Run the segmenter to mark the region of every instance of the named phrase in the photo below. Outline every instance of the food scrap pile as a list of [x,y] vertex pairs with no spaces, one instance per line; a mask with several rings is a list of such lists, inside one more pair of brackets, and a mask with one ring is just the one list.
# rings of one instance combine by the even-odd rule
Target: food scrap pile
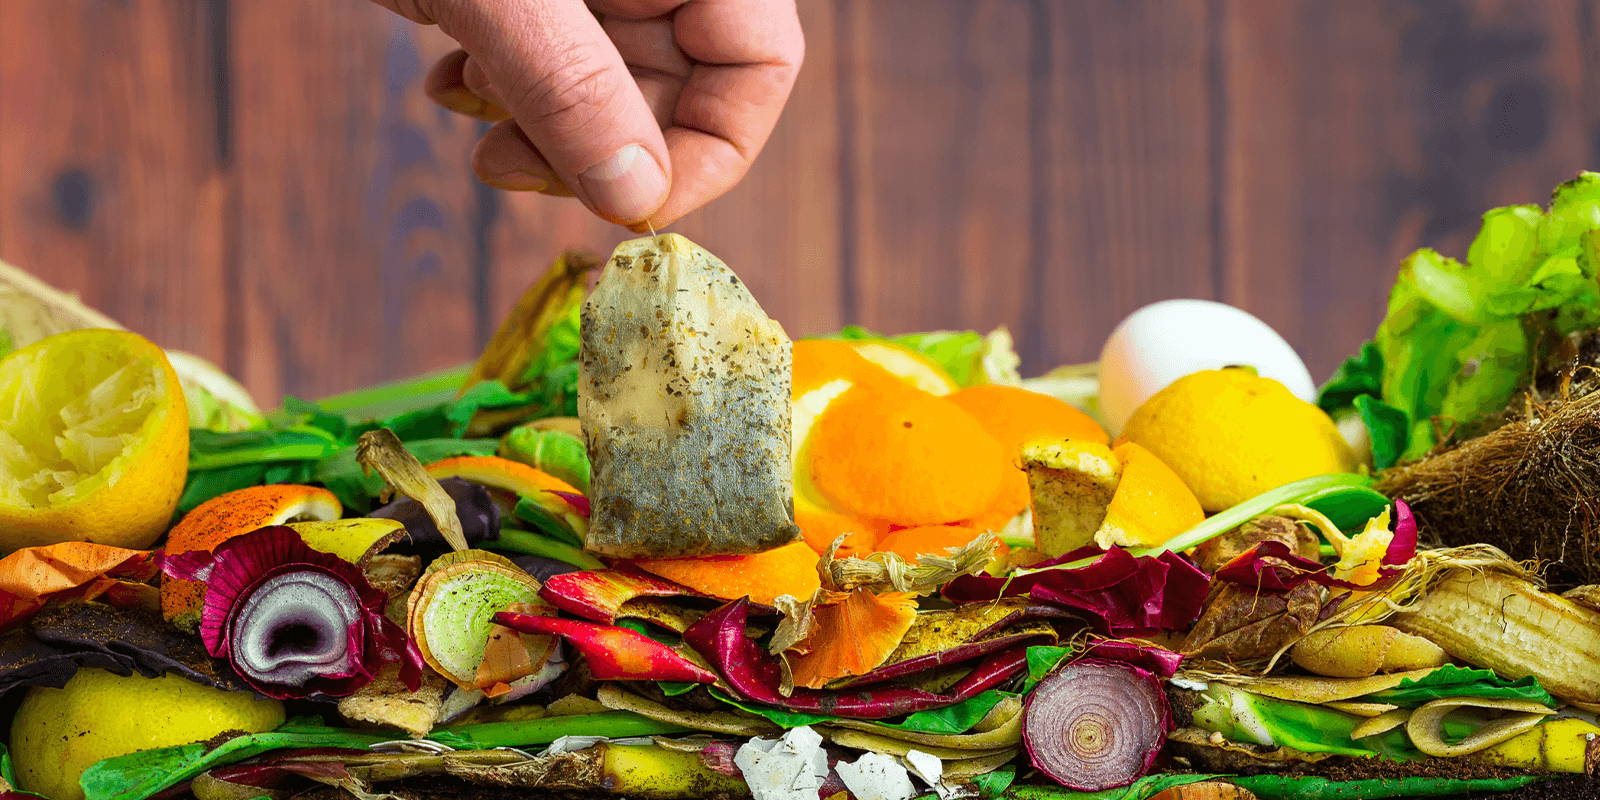
[[1100,363],[1023,379],[1006,331],[879,335],[857,328],[791,343],[725,264],[671,233],[624,243],[608,261],[567,253],[527,292],[471,367],[265,412],[214,366],[161,349],[23,274],[0,268],[0,694],[12,721],[0,768],[5,795],[97,800],[594,796],[776,800],[1366,798],[1456,796],[1592,797],[1600,787],[1600,387],[1600,174],[1586,173],[1558,188],[1549,206],[1492,210],[1463,262],[1424,249],[1406,260],[1378,333],[1318,391],[1290,345],[1248,313],[1210,301],[1168,301],[1137,311],[1109,336]]

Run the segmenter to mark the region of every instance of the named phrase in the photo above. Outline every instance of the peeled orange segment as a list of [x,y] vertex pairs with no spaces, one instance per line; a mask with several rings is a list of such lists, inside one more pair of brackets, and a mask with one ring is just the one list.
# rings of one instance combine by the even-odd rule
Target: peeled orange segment
[[862,519],[823,509],[797,497],[794,508],[796,524],[800,527],[805,542],[820,555],[826,553],[836,538],[843,534],[847,537],[836,553],[836,557],[864,556],[873,552],[877,541],[887,530],[887,525],[880,521]]
[[796,541],[764,552],[747,555],[728,555],[636,560],[632,562],[639,568],[710,596],[732,601],[747,596],[754,602],[770,605],[780,594],[802,599],[810,598],[820,586],[817,553],[804,541]]
[[924,355],[904,346],[885,341],[853,341],[848,343],[866,360],[880,367],[905,383],[933,395],[947,395],[957,391],[959,385],[940,365]]
[[[917,563],[923,555],[944,556],[949,548],[963,547],[984,532],[972,527],[952,525],[932,525],[900,529],[887,534],[879,540],[876,549],[881,552],[896,553],[912,563]],[[1000,544],[1002,552],[1005,546]]]
[[1105,518],[1095,535],[1096,542],[1102,546],[1155,546],[1202,521],[1205,515],[1195,495],[1175,472],[1151,452],[1137,444],[1125,441],[1111,451],[1123,465],[1121,479],[1107,509]]
[[[290,484],[274,484],[240,489],[220,495],[199,505],[184,516],[169,534],[164,550],[167,556],[198,550],[210,551],[227,539],[265,527],[295,522],[336,520],[342,515],[342,507],[335,494],[323,488]],[[160,590],[162,610],[165,617],[181,627],[191,628],[197,623],[205,586],[200,582],[174,579],[163,576]]]
[[935,524],[970,518],[986,510],[998,492],[1007,467],[1003,449],[970,415],[944,398],[909,390],[857,386],[835,399],[813,425],[804,447],[810,482],[830,506],[854,515],[907,525]]
[[90,328],[47,337],[0,358],[0,551],[77,539],[139,550],[148,547],[161,535],[172,516],[186,479],[189,441],[187,411],[179,379],[162,350],[135,333]]

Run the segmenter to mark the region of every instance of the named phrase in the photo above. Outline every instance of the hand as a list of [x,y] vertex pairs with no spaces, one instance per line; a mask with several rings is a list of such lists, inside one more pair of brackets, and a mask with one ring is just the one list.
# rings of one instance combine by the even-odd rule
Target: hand
[[577,197],[600,217],[641,231],[647,222],[663,227],[726,192],[742,178],[770,135],[793,84],[805,51],[794,0],[587,0],[469,0],[373,0],[415,22],[437,25],[465,48],[440,59],[426,80],[428,95],[448,109],[496,123],[478,143],[472,167],[483,182],[498,188]]

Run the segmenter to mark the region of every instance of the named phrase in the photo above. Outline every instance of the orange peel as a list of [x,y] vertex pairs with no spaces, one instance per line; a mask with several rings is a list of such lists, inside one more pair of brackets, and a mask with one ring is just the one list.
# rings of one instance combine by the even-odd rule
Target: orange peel
[[827,553],[835,540],[842,535],[847,537],[836,552],[834,557],[865,556],[873,552],[880,537],[888,531],[888,525],[880,521],[863,519],[821,508],[797,498],[794,509],[795,522],[800,528],[805,542],[819,555]]
[[1008,519],[1028,507],[1030,495],[1026,473],[1021,467],[1020,454],[1024,444],[1041,439],[1072,439],[1107,444],[1110,437],[1090,416],[1060,399],[1015,386],[987,384],[960,389],[947,398],[968,412],[1005,448],[1008,463],[1017,469],[1008,472],[994,506],[985,517],[986,522],[996,518]]
[[[230,538],[265,527],[299,521],[324,521],[339,519],[343,510],[338,498],[327,489],[295,484],[270,484],[234,490],[211,499],[189,511],[169,533],[163,551],[168,556],[199,550],[209,551]],[[163,575],[160,588],[161,607],[165,618],[182,627],[192,629],[198,622],[200,608],[204,595],[204,583],[170,578]]]
[[575,494],[582,494],[577,488],[549,473],[526,464],[497,456],[458,456],[430,463],[424,467],[430,475],[437,479],[456,477],[483,485],[489,489],[536,497],[545,492],[554,491]]
[[862,385],[850,389],[829,404],[810,429],[805,454],[808,481],[831,506],[853,515],[907,525],[937,524],[970,518],[986,510],[999,492],[1007,469],[1004,448],[965,411],[943,398],[912,390]]
[[820,577],[817,571],[818,555],[805,541],[797,541],[769,550],[749,555],[725,555],[635,560],[633,564],[643,570],[675,582],[688,588],[719,599],[733,600],[748,596],[754,602],[771,605],[779,595],[789,595],[796,598],[810,598],[820,587]]
[[878,594],[865,589],[857,589],[847,593],[829,593],[827,599],[833,602],[814,608],[810,635],[795,646],[787,655],[795,686],[817,689],[838,678],[865,674],[883,664],[897,650],[916,617],[917,602],[914,594],[893,592]]

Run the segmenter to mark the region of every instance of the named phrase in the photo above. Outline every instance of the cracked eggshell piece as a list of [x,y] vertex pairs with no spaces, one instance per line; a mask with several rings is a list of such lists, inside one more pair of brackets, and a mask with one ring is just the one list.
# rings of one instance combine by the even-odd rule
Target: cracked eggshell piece
[[778,739],[754,738],[740,746],[734,757],[734,762],[741,772],[755,800],[815,800],[829,770],[822,737],[807,725],[791,729]]
[[850,793],[857,800],[908,800],[915,795],[916,791],[906,768],[891,756],[869,751],[853,762],[839,762],[834,768]]

